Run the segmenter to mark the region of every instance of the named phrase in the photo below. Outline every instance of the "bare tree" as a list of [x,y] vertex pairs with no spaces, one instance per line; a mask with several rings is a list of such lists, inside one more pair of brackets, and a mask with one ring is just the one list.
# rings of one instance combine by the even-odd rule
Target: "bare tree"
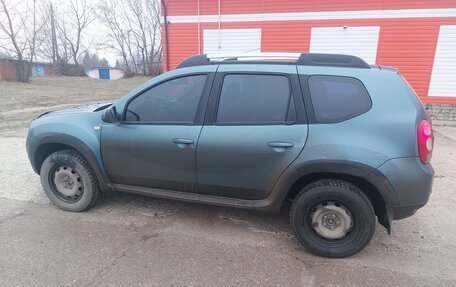
[[[143,6],[144,4],[142,0],[130,0],[127,2],[131,11],[134,18],[134,22],[129,21],[131,31],[135,38],[138,50],[138,54],[140,55],[142,74],[146,76],[146,70],[148,66],[148,39],[146,36],[146,23],[144,10],[145,10]],[[131,26],[135,24],[135,27]]]
[[[88,52],[92,44],[90,38],[90,26],[96,19],[92,3],[98,3],[96,11],[98,19],[105,28],[107,39],[99,45],[114,52],[121,58],[120,65],[128,75],[138,74],[149,75],[159,72],[161,65],[161,42],[160,5],[158,0],[106,0],[102,1],[86,0],[70,0],[63,5],[55,6],[56,0],[0,0],[0,52],[10,58],[16,59],[21,63],[43,60],[58,64],[62,72],[69,74],[81,73],[79,67],[83,53]],[[22,79],[28,79],[28,68],[19,70]]]
[[148,27],[150,45],[149,54],[149,66],[150,73],[158,73],[161,69],[161,61],[162,45],[161,38],[160,3],[155,0],[146,0],[146,9],[147,13],[146,19]]
[[25,19],[27,19],[27,15],[20,15],[17,11],[18,2],[13,5],[9,6],[6,0],[0,0],[0,30],[5,33],[7,37],[10,41],[12,48],[9,48],[9,46],[1,46],[8,54],[12,54],[12,58],[14,58],[18,60],[16,67],[19,79],[19,81],[24,82],[28,82],[29,78],[28,67],[24,61],[24,55],[26,44],[25,40],[20,43],[21,40],[19,35],[24,33]]
[[33,62],[37,57],[37,51],[36,47],[41,45],[44,41],[44,37],[41,35],[48,21],[49,15],[48,11],[44,5],[41,7],[37,7],[36,0],[33,0],[33,5],[31,13],[32,13],[32,21],[31,30],[26,29],[26,38],[28,45],[29,62]]
[[48,9],[49,9],[50,20],[49,25],[50,23],[50,28],[52,56],[52,60],[53,64],[57,63],[60,59],[59,51],[57,43],[57,33],[55,15],[54,9],[52,4],[50,4]]
[[95,19],[92,8],[87,2],[86,0],[69,0],[69,7],[64,16],[59,19],[61,20],[56,22],[59,29],[69,48],[71,54],[71,58],[76,66],[77,70],[79,67],[79,58],[83,53],[87,51],[90,45],[85,46],[83,43],[83,35],[87,28]]
[[109,48],[122,57],[122,62],[127,74],[139,72],[144,75],[149,75],[159,71],[157,62],[161,62],[161,43],[160,39],[161,33],[159,2],[156,0],[108,0],[97,6],[98,17],[108,30],[107,35],[108,40],[103,46]]
[[0,0],[0,33],[2,32],[7,36],[3,40],[4,44],[0,46],[11,58],[17,60],[16,66],[19,80],[25,82],[29,82],[30,74],[29,64],[37,60],[38,47],[41,47],[44,40],[44,28],[48,20],[48,14],[46,9],[45,0],[38,1],[34,0],[15,1],[7,0]]
[[97,14],[102,23],[108,28],[107,36],[110,41],[106,41],[102,46],[103,46],[116,52],[122,59],[126,67],[126,74],[130,75],[132,72],[128,57],[127,39],[128,31],[122,23],[122,17],[120,9],[118,9],[116,1],[108,0],[103,5],[99,5],[97,10]]
[[44,23],[42,30],[44,30],[40,39],[40,45],[37,45],[36,50],[36,54],[39,54],[42,58],[55,64],[57,63],[60,57],[59,52],[57,41],[58,37],[57,35],[56,20],[55,12],[52,3],[45,3],[43,9],[44,13],[47,17],[46,21],[42,22]]
[[40,39],[40,45],[37,45],[37,54],[41,56],[44,60],[50,61],[54,64],[66,64],[69,62],[60,56],[63,54],[63,50],[66,45],[66,38],[62,37],[63,33],[67,29],[60,30],[57,26],[57,18],[56,11],[52,3],[45,3],[43,8],[44,12],[41,14],[46,15],[46,21],[42,22],[44,23],[42,35]]

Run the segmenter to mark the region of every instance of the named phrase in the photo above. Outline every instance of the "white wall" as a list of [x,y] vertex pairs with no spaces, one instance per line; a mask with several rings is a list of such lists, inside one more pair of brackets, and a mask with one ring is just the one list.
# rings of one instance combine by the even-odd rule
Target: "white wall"
[[[242,53],[251,51],[260,52],[261,48],[261,29],[221,29],[219,34],[219,29],[205,29],[203,35],[203,49],[204,53],[208,54],[219,53]],[[220,40],[220,49],[219,46],[219,38]]]
[[314,27],[311,31],[310,52],[315,53],[326,53],[345,54],[357,56],[363,58],[368,64],[374,64],[376,61],[378,42],[380,28],[379,26],[359,27],[352,27],[348,26],[345,30],[342,26],[337,27]]
[[445,26],[441,25],[436,50],[430,84],[428,95],[431,96],[449,96],[456,97],[456,25],[449,25]]

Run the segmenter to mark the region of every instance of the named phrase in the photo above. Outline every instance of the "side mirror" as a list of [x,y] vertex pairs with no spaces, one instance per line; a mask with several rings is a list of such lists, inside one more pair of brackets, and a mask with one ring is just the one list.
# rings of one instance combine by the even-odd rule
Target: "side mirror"
[[120,121],[120,117],[116,110],[116,106],[112,106],[105,110],[105,111],[102,118],[103,121],[109,123],[113,123],[118,122]]

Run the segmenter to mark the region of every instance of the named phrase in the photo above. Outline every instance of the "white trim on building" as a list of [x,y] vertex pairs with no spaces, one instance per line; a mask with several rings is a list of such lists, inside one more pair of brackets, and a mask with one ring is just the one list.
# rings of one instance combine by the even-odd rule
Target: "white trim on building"
[[285,21],[308,20],[323,20],[346,19],[380,19],[403,18],[431,18],[452,17],[456,17],[456,8],[437,8],[433,9],[413,9],[381,10],[340,11],[316,12],[301,12],[279,13],[238,14],[206,15],[167,16],[167,18],[170,23],[207,23],[220,21],[225,23],[230,22],[245,22],[268,21]]

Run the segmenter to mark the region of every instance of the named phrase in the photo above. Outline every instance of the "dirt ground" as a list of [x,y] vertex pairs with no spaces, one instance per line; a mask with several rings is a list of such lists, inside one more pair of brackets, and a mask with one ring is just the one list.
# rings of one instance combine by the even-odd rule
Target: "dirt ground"
[[302,248],[292,234],[288,224],[288,206],[278,216],[242,210],[162,200],[116,193],[106,193],[94,209],[83,213],[64,212],[51,205],[42,191],[38,176],[32,171],[25,152],[25,138],[28,122],[35,116],[45,111],[79,103],[115,99],[147,78],[124,79],[116,81],[100,81],[83,78],[56,77],[37,79],[30,84],[0,83],[0,198],[0,286],[48,285],[75,286],[126,286],[130,285],[153,286],[456,286],[456,194],[455,190],[456,166],[456,126],[444,126],[440,122],[435,127],[436,144],[432,162],[436,172],[434,187],[429,203],[410,218],[394,222],[391,236],[378,224],[372,242],[361,252],[346,259],[327,259],[314,256]]
[[44,77],[42,78],[34,78],[30,84],[14,82],[4,82],[0,81],[0,131],[7,129],[23,128],[27,126],[32,118],[50,109],[57,109],[81,103],[104,101],[108,101],[118,98],[135,87],[149,79],[145,77],[135,77],[127,79],[121,79],[113,81],[102,81],[93,79],[86,77]]

